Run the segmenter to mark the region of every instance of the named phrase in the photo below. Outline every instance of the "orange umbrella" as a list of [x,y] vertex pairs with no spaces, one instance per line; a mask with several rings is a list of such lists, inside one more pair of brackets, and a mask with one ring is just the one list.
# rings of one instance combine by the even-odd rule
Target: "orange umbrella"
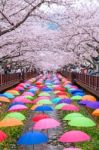
[[10,100],[8,98],[1,96],[0,99],[0,101],[4,102],[8,102],[9,104]]
[[82,100],[87,100],[92,101],[96,101],[96,98],[94,96],[90,95],[86,95],[82,97]]
[[6,118],[8,119],[4,119],[0,121],[0,127],[10,127],[23,125],[23,122],[17,119],[13,118]]
[[99,108],[95,110],[94,110],[92,114],[92,115],[97,116],[99,116]]
[[10,93],[16,96],[21,94],[17,91],[15,90],[9,90],[5,92]]

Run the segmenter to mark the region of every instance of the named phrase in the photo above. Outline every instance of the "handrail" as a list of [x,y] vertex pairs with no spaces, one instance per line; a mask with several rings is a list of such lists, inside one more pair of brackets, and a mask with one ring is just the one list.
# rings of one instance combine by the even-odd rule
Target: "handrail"
[[99,77],[97,76],[92,76],[85,74],[73,72],[68,72],[64,74],[62,75],[64,75],[71,81],[74,83],[76,83],[90,92],[91,92],[97,96],[98,98],[99,96]]

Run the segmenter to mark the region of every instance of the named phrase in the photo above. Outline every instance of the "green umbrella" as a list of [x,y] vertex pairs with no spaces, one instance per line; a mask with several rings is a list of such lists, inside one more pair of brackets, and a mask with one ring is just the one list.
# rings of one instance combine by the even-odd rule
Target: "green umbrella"
[[50,96],[50,94],[46,92],[42,92],[38,95],[41,96]]
[[17,112],[13,112],[8,114],[4,117],[4,119],[13,118],[17,119],[23,121],[21,120],[25,120],[26,117],[21,113]]
[[33,100],[33,97],[28,95],[29,96],[25,96],[26,99]]
[[62,103],[55,106],[56,111],[57,110],[61,109],[64,105],[69,105],[65,103]]
[[71,98],[73,101],[77,101],[82,99],[82,96],[76,95],[78,96],[72,96]]
[[41,100],[36,103],[42,105],[43,104],[47,105],[51,105],[53,103],[49,100]]
[[72,119],[71,119],[69,123],[67,123],[71,126],[82,127],[91,127],[96,126],[96,123],[92,120],[90,118],[84,117],[76,117]]
[[52,100],[53,103],[57,103],[62,99],[58,97],[54,98]]
[[69,113],[71,114],[67,114],[63,119],[64,120],[71,120],[76,117],[83,117],[83,115],[79,113]]

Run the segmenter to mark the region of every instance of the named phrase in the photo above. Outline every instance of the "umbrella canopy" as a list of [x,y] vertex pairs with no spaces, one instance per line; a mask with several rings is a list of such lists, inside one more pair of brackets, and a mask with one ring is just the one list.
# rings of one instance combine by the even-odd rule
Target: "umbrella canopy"
[[38,95],[41,96],[49,96],[51,95],[47,92],[42,92]]
[[11,101],[7,98],[2,96],[0,96],[0,100],[1,102],[5,102],[9,103]]
[[22,102],[13,102],[9,105],[8,109],[15,105],[21,104],[22,105],[26,105]]
[[21,95],[26,96],[34,96],[34,94],[30,92],[25,92]]
[[43,114],[36,114],[32,119],[33,122],[37,122],[42,119],[49,118],[49,116],[45,114],[41,113]]
[[52,100],[53,103],[57,103],[62,99],[58,97],[54,98]]
[[69,104],[63,103],[57,105],[56,104],[55,109],[58,110],[60,109],[64,106]]
[[26,104],[32,103],[31,100],[26,99],[24,96],[20,96],[16,97],[13,101],[14,102],[22,102]]
[[45,105],[41,106],[36,107],[35,111],[40,111],[44,112],[45,111],[53,111],[52,107]]
[[5,92],[10,93],[16,96],[20,95],[20,93],[16,90],[9,90]]
[[4,132],[0,130],[0,142],[3,142],[7,137],[7,136]]
[[86,95],[82,97],[82,100],[87,100],[92,101],[96,101],[96,98],[94,96],[90,95]]
[[33,100],[33,97],[29,95],[25,96],[26,99]]
[[10,107],[8,111],[10,112],[13,111],[17,111],[26,110],[27,108],[27,106],[20,104],[16,104],[18,105],[13,105],[15,106]]
[[83,117],[83,115],[79,113],[69,113],[71,114],[67,114],[63,119],[64,120],[71,120],[76,117]]
[[82,96],[76,95],[77,96],[73,96],[70,98],[74,101],[77,101],[82,99]]
[[70,147],[72,148],[65,148],[62,150],[81,150],[83,149],[76,148]]
[[95,116],[99,116],[99,109],[97,109],[93,111],[92,115]]
[[98,109],[99,107],[99,102],[94,102],[90,101],[90,102],[86,104],[87,107],[93,109]]
[[63,134],[59,139],[59,141],[65,143],[63,142],[73,143],[80,142],[89,141],[90,140],[90,136],[87,134],[81,131],[77,130],[71,130],[73,131],[69,131]]
[[22,121],[23,119],[24,121],[26,117],[21,113],[17,112],[12,112],[14,113],[10,113],[6,115],[4,119],[11,118],[15,118]]
[[85,117],[80,116],[82,117],[76,117],[72,118],[68,124],[71,126],[82,127],[92,127],[97,125],[95,124],[97,123],[93,122],[94,121],[89,118]]
[[58,103],[58,104],[63,103],[71,104],[72,103],[71,99],[61,99]]
[[82,100],[78,102],[78,104],[83,105],[85,105],[91,101],[86,100],[82,101]]
[[43,106],[39,104],[36,104],[32,106],[31,109],[31,110],[35,110],[38,106]]
[[5,92],[3,95],[5,97],[10,98],[8,99],[13,99],[15,96],[13,94]]
[[0,127],[7,127],[18,126],[23,125],[23,122],[17,119],[13,118],[6,118],[8,119],[4,119],[0,121]]
[[80,108],[72,104],[69,104],[64,106],[60,109],[62,110],[67,111],[79,111],[80,109]]
[[43,105],[43,104],[47,105],[51,105],[53,103],[49,100],[48,100],[44,99],[46,100],[41,100],[36,103],[39,104]]
[[47,118],[45,119],[39,120],[36,124],[35,122],[33,129],[41,130],[44,129],[55,128],[61,125],[60,124],[57,120],[51,118]]
[[41,144],[48,142],[48,138],[44,133],[36,131],[31,131],[27,132],[21,135],[18,141],[17,142],[18,145],[28,145]]

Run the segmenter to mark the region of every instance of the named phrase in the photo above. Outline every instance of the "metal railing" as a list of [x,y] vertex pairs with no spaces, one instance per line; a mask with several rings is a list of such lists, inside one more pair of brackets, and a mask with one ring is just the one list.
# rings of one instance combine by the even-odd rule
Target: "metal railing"
[[95,76],[92,76],[80,73],[71,72],[67,72],[67,73],[62,74],[69,79],[72,83],[76,83],[90,92],[91,92],[97,96],[98,98],[99,96],[99,77]]
[[5,89],[15,85],[16,84],[21,83],[19,82],[24,82],[24,81],[36,76],[37,74],[38,73],[34,73],[32,70],[31,72],[27,72],[22,74],[17,73],[9,74],[5,75],[7,74],[0,74],[0,91],[5,90]]

